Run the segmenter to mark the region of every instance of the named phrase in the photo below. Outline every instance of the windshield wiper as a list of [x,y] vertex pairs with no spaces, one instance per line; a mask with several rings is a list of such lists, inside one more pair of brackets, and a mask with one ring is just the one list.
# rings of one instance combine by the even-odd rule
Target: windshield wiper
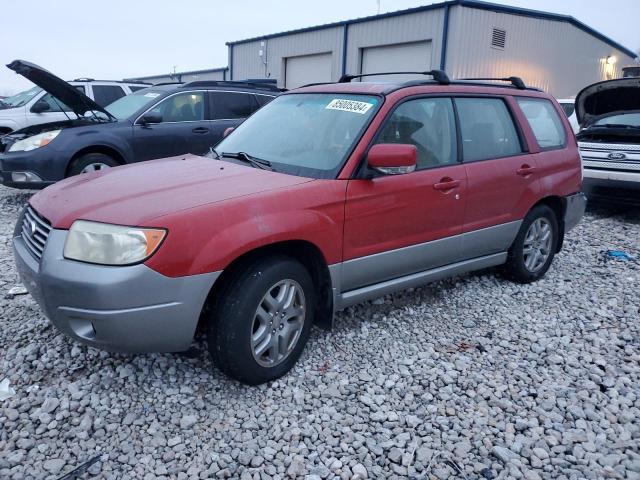
[[216,151],[214,147],[210,147],[206,154],[204,156],[208,158],[219,159],[221,158],[220,154]]
[[223,157],[231,158],[243,161],[251,165],[256,168],[259,168],[265,170],[274,171],[270,161],[258,158],[251,155],[245,152],[222,152],[220,155]]

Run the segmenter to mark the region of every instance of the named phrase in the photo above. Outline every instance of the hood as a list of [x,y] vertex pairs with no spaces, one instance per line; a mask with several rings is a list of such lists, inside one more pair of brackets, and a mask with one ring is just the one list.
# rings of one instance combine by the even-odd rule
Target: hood
[[116,224],[142,226],[162,226],[159,217],[204,205],[230,200],[235,198],[308,182],[313,179],[283,174],[193,155],[181,156],[119,167],[98,172],[79,175],[59,182],[39,192],[30,199],[30,204],[42,215],[49,220],[54,228],[68,229],[76,219],[82,219]]
[[100,111],[110,118],[114,118],[110,113],[87,96],[71,85],[48,71],[37,65],[21,60],[15,60],[6,66],[29,80],[67,105],[77,116],[82,116],[89,111]]
[[619,79],[606,81],[596,83],[589,86],[580,91],[576,97],[575,106],[576,114],[579,124],[584,128],[602,116],[625,111],[640,110],[640,78],[623,78]]

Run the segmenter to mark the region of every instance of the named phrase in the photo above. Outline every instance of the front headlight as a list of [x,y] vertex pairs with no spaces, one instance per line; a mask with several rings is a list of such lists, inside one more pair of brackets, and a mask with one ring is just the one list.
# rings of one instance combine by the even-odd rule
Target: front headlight
[[158,247],[166,235],[166,231],[161,229],[152,229],[122,226],[79,220],[73,223],[67,236],[64,248],[64,258],[91,263],[107,265],[127,265],[140,262],[150,257]]
[[9,152],[20,151],[28,151],[36,149],[44,146],[50,143],[54,139],[58,136],[61,130],[54,130],[35,135],[18,141],[14,143],[10,146],[8,150]]

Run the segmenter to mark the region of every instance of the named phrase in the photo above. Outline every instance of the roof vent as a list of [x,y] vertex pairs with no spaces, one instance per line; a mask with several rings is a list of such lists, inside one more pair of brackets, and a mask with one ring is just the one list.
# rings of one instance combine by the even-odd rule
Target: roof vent
[[491,42],[491,46],[495,48],[504,49],[506,41],[506,31],[502,29],[493,28]]

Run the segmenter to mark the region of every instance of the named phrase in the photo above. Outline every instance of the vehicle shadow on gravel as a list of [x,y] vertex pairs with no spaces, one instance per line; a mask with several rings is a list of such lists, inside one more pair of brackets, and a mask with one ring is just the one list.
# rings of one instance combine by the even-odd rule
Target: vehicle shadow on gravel
[[624,222],[636,225],[640,224],[640,207],[602,202],[589,201],[587,205],[587,213],[597,218],[617,218]]

